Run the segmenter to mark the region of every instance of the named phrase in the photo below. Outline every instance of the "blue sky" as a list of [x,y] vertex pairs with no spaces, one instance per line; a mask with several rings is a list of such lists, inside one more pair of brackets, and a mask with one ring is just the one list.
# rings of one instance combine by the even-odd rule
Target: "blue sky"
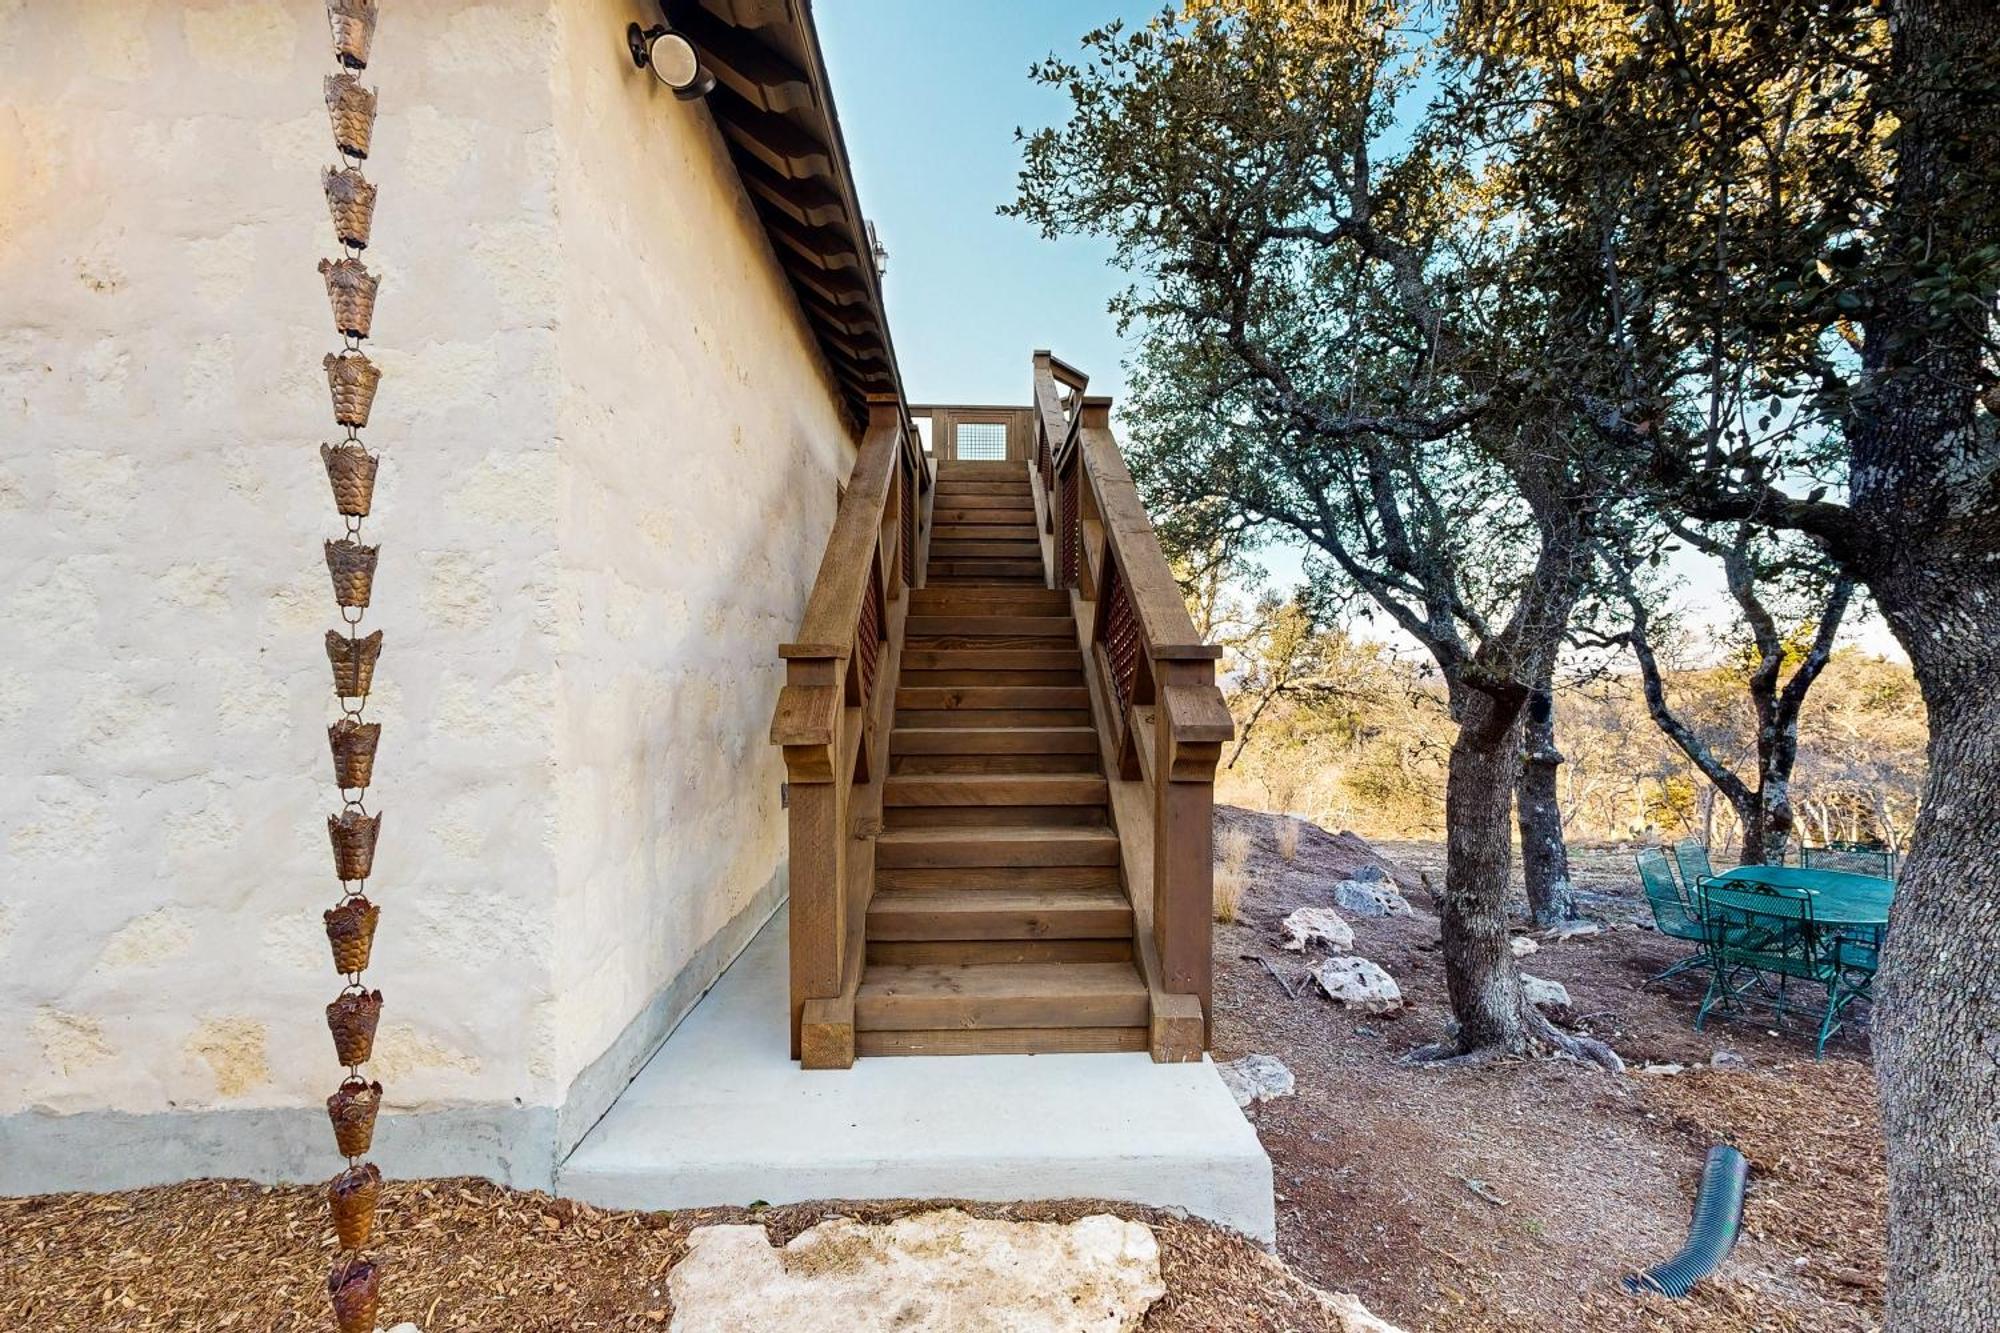
[[814,10],[862,202],[891,255],[884,289],[906,391],[915,402],[1026,403],[1032,350],[1045,346],[1092,375],[1092,390],[1121,394],[1120,347],[1105,303],[1125,284],[1107,262],[1108,246],[1074,238],[1045,242],[1028,224],[997,216],[994,209],[1012,198],[1020,158],[1013,131],[1054,123],[1064,115],[1066,98],[1030,83],[1028,66],[1052,52],[1074,53],[1081,34],[1119,16],[1138,22],[1158,11],[1158,4],[1051,0],[975,3],[964,0],[822,0]]

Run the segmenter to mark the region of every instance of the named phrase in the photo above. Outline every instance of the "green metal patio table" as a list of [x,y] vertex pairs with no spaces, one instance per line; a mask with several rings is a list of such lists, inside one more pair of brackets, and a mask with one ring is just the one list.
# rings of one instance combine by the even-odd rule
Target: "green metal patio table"
[[1811,910],[1815,926],[1837,929],[1886,928],[1895,888],[1894,881],[1876,876],[1828,869],[1773,865],[1742,865],[1712,878],[1725,882],[1750,884],[1812,894]]

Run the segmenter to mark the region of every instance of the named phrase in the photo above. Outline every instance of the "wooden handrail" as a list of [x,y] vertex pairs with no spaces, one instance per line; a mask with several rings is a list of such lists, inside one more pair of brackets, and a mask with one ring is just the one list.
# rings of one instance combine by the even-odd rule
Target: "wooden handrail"
[[1057,586],[1069,589],[1083,643],[1093,708],[1112,783],[1112,817],[1119,833],[1128,888],[1140,926],[1139,955],[1153,995],[1155,1059],[1198,1058],[1204,1048],[1212,985],[1211,947],[1213,778],[1223,745],[1233,736],[1233,724],[1213,676],[1221,650],[1200,640],[1109,425],[1110,398],[1085,396],[1086,377],[1044,351],[1033,357],[1037,442],[1032,480],[1053,541],[1051,572]]
[[864,920],[873,880],[873,839],[880,826],[885,738],[890,724],[911,575],[921,564],[917,546],[928,526],[922,512],[933,478],[898,399],[870,399],[870,417],[795,639],[778,647],[787,669],[771,726],[771,741],[783,748],[788,784],[792,1052],[809,1067],[843,1067],[853,1060],[851,1009],[860,972]]

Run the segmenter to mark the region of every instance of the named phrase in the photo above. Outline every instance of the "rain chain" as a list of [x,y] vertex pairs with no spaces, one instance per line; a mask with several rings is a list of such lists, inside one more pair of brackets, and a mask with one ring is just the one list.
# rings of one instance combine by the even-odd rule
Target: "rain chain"
[[374,1236],[383,1178],[377,1165],[366,1161],[384,1090],[365,1076],[382,1008],[382,995],[363,984],[380,909],[365,896],[382,818],[365,804],[382,727],[363,717],[383,636],[360,631],[370,601],[379,548],[362,543],[362,526],[370,512],[379,459],[361,442],[381,373],[360,348],[370,335],[378,282],[359,257],[369,243],[376,192],[358,167],[368,156],[376,111],[376,92],[362,87],[355,72],[367,67],[377,16],[376,0],[326,0],[339,72],[326,77],[323,87],[341,167],[323,171],[323,186],[343,258],[319,262],[343,349],[324,361],[336,422],[346,431],[343,441],[319,447],[346,535],[323,546],[344,630],[328,630],[325,645],[342,716],[327,729],[334,771],[344,808],[327,822],[342,897],[323,917],[335,967],[347,984],[325,1011],[339,1061],[348,1071],[327,1106],[338,1148],[349,1163],[326,1188],[341,1251],[327,1279],[329,1297],[341,1333],[373,1333],[382,1269],[366,1250]]

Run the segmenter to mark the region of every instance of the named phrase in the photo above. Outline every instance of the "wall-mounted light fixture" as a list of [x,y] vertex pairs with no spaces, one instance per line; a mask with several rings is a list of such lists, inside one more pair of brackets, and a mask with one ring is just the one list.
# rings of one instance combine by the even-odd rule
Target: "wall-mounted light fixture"
[[650,69],[656,79],[682,100],[697,100],[707,95],[717,85],[714,75],[701,64],[695,48],[685,37],[663,25],[643,28],[635,22],[628,26],[628,43],[635,66],[640,69]]

